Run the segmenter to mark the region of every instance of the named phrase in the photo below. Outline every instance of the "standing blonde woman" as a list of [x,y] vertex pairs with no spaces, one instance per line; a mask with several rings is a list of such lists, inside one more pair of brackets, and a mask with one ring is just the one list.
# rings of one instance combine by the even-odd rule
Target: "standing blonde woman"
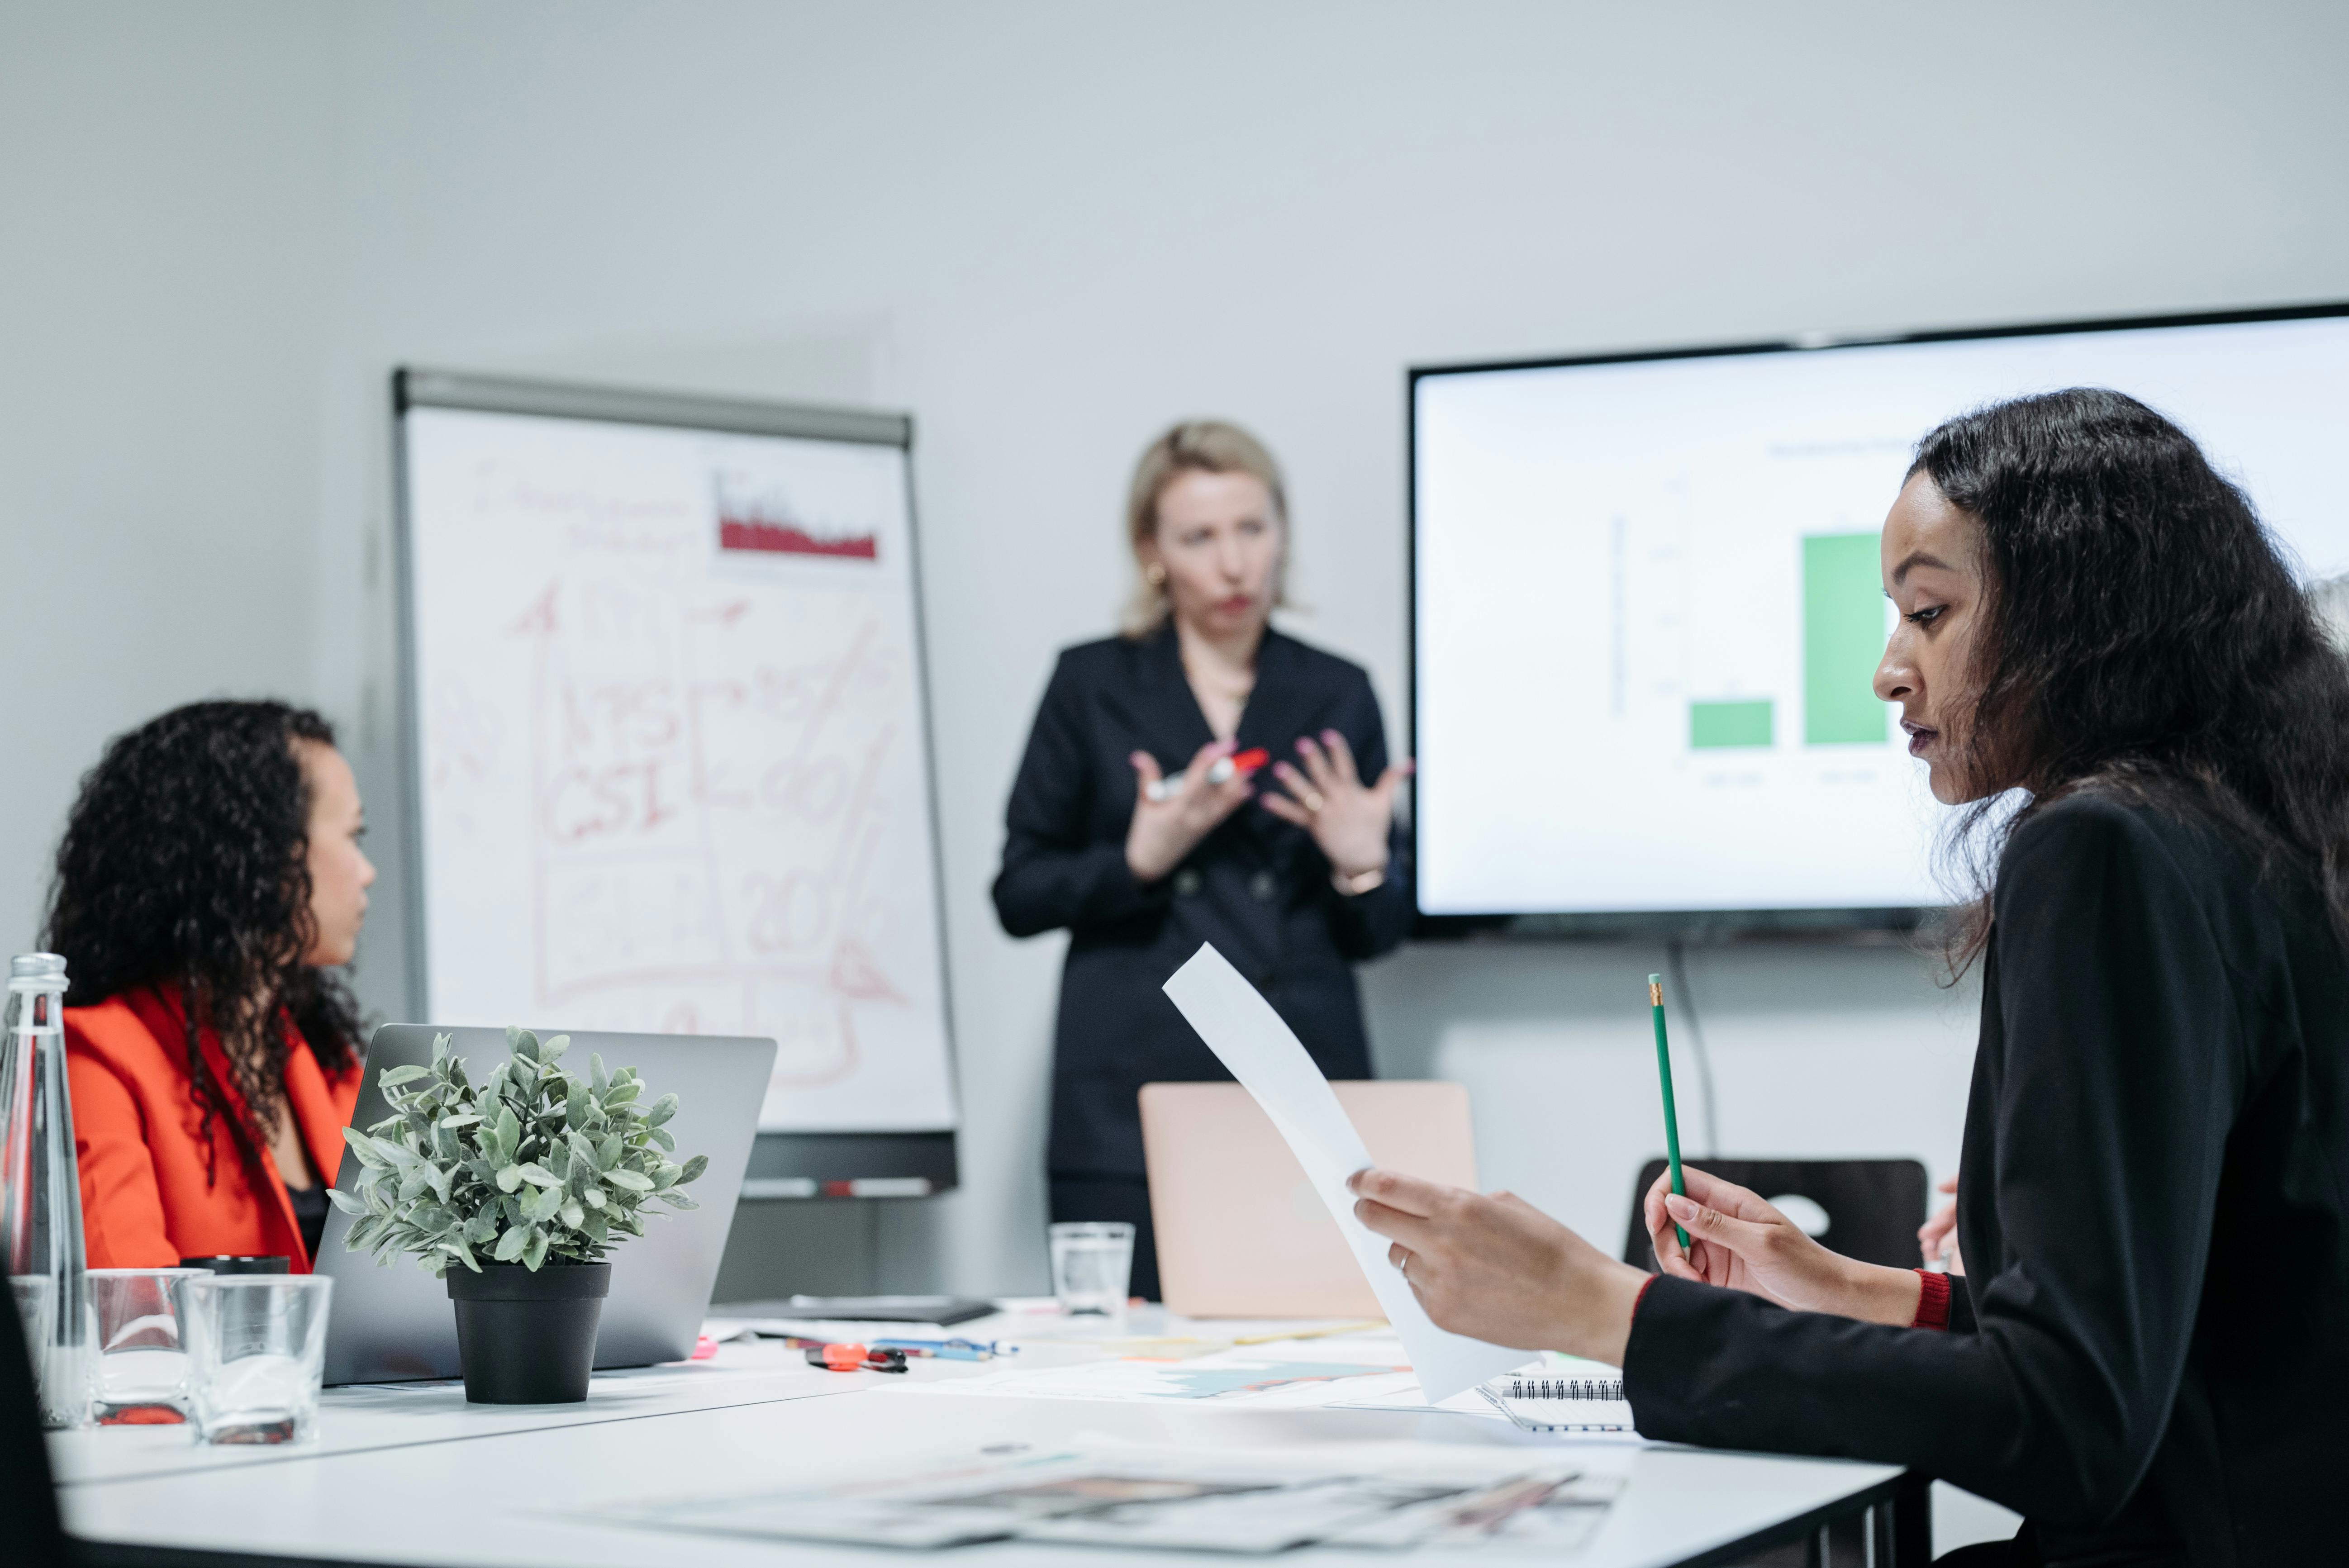
[[992,890],[1001,923],[1015,937],[1070,929],[1057,1026],[1048,1167],[1053,1220],[1117,1220],[1135,1224],[1134,1292],[1154,1299],[1159,1290],[1136,1097],[1143,1083],[1229,1078],[1159,990],[1167,976],[1206,940],[1257,984],[1331,1078],[1366,1078],[1371,1072],[1351,965],[1393,948],[1413,916],[1393,808],[1408,763],[1390,765],[1378,707],[1364,670],[1270,628],[1289,555],[1281,473],[1265,447],[1235,425],[1199,420],[1175,426],[1143,451],[1131,488],[1126,527],[1140,582],[1123,634],[1065,650],[1050,677],[1009,804],[1003,866]]

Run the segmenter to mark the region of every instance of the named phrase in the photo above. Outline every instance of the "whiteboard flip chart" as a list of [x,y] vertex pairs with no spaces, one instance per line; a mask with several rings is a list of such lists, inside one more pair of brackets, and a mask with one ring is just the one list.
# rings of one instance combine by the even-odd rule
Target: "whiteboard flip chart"
[[425,1017],[435,1024],[768,1036],[780,1047],[759,1125],[771,1132],[934,1131],[955,1127],[905,449],[902,440],[802,437],[694,425],[659,408],[642,420],[414,405],[403,417],[404,562],[416,756],[417,903]]
[[1323,1075],[1280,1016],[1211,944],[1205,944],[1163,987],[1199,1036],[1266,1111],[1332,1214],[1418,1375],[1423,1397],[1431,1406],[1526,1363],[1531,1353],[1475,1340],[1435,1326],[1403,1276],[1388,1263],[1389,1243],[1365,1228],[1355,1216],[1348,1177],[1374,1163]]

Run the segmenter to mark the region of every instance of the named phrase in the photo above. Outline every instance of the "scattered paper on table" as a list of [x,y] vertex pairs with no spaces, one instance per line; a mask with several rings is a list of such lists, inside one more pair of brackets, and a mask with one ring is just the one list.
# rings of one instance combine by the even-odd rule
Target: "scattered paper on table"
[[1404,1442],[1247,1450],[1187,1449],[1094,1439],[1064,1449],[916,1458],[900,1476],[812,1482],[746,1494],[644,1501],[595,1510],[601,1517],[643,1528],[735,1536],[933,1548],[1009,1540],[1263,1554],[1318,1542],[1392,1550],[1419,1548],[1553,1557],[1581,1545],[1603,1520],[1625,1476],[1581,1453],[1569,1460],[1506,1449]]
[[882,1392],[912,1397],[953,1396],[1103,1400],[1124,1403],[1211,1402],[1220,1406],[1288,1408],[1321,1408],[1341,1398],[1391,1396],[1416,1380],[1397,1355],[1384,1361],[1345,1361],[1227,1351],[1190,1358],[1139,1357],[1058,1367],[1008,1367],[968,1377],[889,1384]]
[[1389,1244],[1357,1221],[1346,1180],[1373,1161],[1319,1069],[1278,1014],[1211,944],[1204,944],[1163,987],[1201,1037],[1266,1111],[1334,1217],[1406,1351],[1431,1401],[1438,1403],[1528,1361],[1531,1352],[1491,1345],[1439,1328],[1429,1319],[1410,1285],[1387,1261]]

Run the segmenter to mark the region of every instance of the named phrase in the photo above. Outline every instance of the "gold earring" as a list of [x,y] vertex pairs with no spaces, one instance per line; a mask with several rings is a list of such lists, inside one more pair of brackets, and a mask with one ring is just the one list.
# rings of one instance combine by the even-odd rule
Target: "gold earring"
[[1144,573],[1145,579],[1153,588],[1163,588],[1166,580],[1166,570],[1163,563],[1153,562],[1146,567]]

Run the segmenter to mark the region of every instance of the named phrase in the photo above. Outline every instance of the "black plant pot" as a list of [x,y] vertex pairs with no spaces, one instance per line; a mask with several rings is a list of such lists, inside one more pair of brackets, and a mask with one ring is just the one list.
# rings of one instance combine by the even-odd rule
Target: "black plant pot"
[[610,1264],[562,1264],[550,1261],[533,1274],[520,1264],[485,1263],[478,1274],[454,1263],[444,1274],[454,1309],[467,1399],[475,1403],[523,1404],[583,1402],[587,1395],[602,1305],[609,1288]]

